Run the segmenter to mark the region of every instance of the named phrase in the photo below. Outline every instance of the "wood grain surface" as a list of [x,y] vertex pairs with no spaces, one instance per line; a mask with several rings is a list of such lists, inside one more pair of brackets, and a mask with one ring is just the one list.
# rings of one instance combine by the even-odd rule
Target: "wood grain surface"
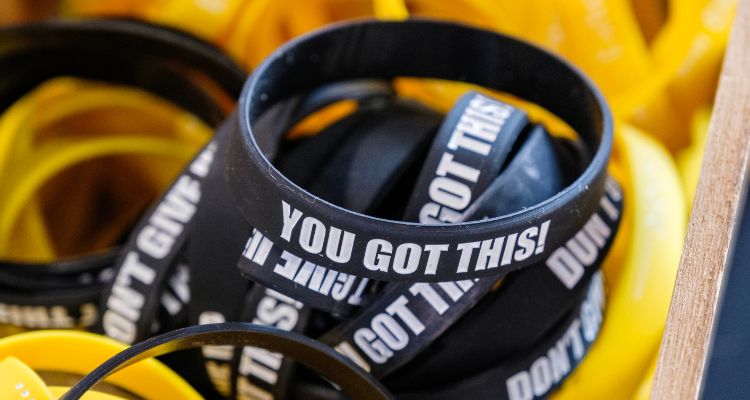
[[741,0],[725,57],[709,130],[709,137],[673,295],[652,390],[652,399],[662,400],[683,399],[697,399],[699,395],[724,274],[739,224],[747,183],[746,175],[750,142],[750,0]]

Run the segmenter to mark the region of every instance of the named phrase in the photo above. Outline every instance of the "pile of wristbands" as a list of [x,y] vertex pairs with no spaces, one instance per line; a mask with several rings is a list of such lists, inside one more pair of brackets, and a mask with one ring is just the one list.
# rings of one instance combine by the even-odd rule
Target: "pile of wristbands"
[[111,17],[44,21],[0,28],[0,254],[0,351],[0,397],[11,399],[509,399],[647,399],[702,153],[716,76],[734,11],[734,1],[605,1],[596,7],[586,0],[557,4],[472,0],[449,2],[382,0],[249,1],[117,1],[62,0],[57,10],[64,16]]

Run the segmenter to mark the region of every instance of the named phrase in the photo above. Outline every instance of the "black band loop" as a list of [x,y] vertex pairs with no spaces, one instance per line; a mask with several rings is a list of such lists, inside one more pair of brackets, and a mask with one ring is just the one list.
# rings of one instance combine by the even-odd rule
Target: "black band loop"
[[344,392],[357,399],[392,399],[391,395],[381,384],[359,368],[347,358],[328,347],[303,335],[268,327],[244,323],[228,323],[224,324],[212,324],[185,328],[158,336],[137,344],[112,357],[81,380],[64,395],[60,400],[78,400],[97,383],[103,380],[112,373],[142,360],[181,350],[213,345],[250,346],[260,347],[283,354],[311,368],[316,372],[339,385]]
[[[437,113],[409,102],[380,99],[379,104],[365,105],[353,115],[340,121],[294,148],[299,151],[304,145],[306,152],[285,153],[280,159],[284,161],[296,156],[298,160],[311,160],[308,165],[299,165],[297,170],[289,171],[297,176],[301,174],[315,175],[309,184],[310,190],[321,197],[354,211],[367,212],[381,207],[385,196],[419,157],[427,146],[441,118]],[[369,284],[369,279],[325,269],[315,263],[315,257],[304,258],[274,245],[258,231],[253,229],[238,265],[240,271],[255,282],[271,287],[297,299],[310,306],[337,315],[348,315],[354,308],[367,302],[366,290]],[[381,154],[388,158],[376,164],[368,162],[367,154]],[[322,166],[317,165],[317,152],[330,153]],[[335,148],[329,148],[330,139],[334,139]],[[289,168],[289,162],[283,162],[284,168]],[[280,264],[288,268],[275,267]]]
[[[312,254],[322,266],[350,274],[388,281],[448,281],[502,274],[543,260],[548,254],[547,249],[557,247],[575,232],[596,209],[606,175],[605,168],[612,142],[612,124],[609,110],[597,89],[573,67],[548,53],[514,39],[482,30],[440,22],[410,21],[406,22],[360,22],[332,27],[290,42],[258,68],[246,85],[240,103],[240,126],[229,152],[228,178],[239,207],[250,223],[274,243],[299,254]],[[273,104],[318,85],[347,79],[394,78],[401,76],[460,80],[513,94],[542,106],[562,118],[577,131],[593,158],[586,169],[575,182],[551,198],[525,210],[500,217],[449,225],[424,225],[377,218],[343,209],[313,195],[279,173],[266,156],[274,151],[259,145],[278,142],[272,130],[257,129],[256,120]],[[460,264],[462,244],[521,234],[530,229],[536,231],[536,252],[526,257],[515,257],[509,264],[493,270],[478,270],[474,264]],[[428,256],[421,257],[416,268],[396,272],[391,265],[379,265],[374,261],[384,249],[415,244],[423,253],[432,246],[448,246],[440,255],[440,266],[427,266]],[[311,238],[300,235],[314,230],[316,236]],[[445,45],[424,47],[425,42]],[[456,137],[467,137],[469,133],[459,132]],[[485,62],[475,63],[480,56]]]
[[[435,136],[431,150],[424,162],[421,172],[406,208],[403,220],[428,224],[456,223],[471,220],[470,215],[466,218],[462,215],[466,208],[476,200],[497,177],[514,147],[517,140],[528,124],[526,113],[516,108],[475,92],[468,92],[457,102],[446,116],[441,128]],[[476,129],[488,140],[473,141],[468,149],[455,146],[453,133],[459,129],[466,128],[471,124],[475,124]],[[447,198],[441,201],[435,202],[430,197],[439,195]],[[460,203],[456,206],[450,207],[443,203]],[[463,196],[456,196],[456,192],[465,192]],[[544,201],[545,196],[537,201]]]
[[[246,75],[242,69],[215,47],[187,34],[141,22],[120,20],[91,20],[77,21],[52,20],[10,27],[0,31],[0,40],[4,45],[0,51],[0,105],[5,108],[18,97],[45,80],[59,76],[71,76],[119,83],[143,88],[177,104],[214,126],[221,122],[226,115],[219,107],[214,95],[220,94],[229,97],[220,100],[233,100]],[[212,93],[196,85],[203,78],[215,85],[216,93]]]
[[[195,114],[209,124],[217,125],[227,114],[226,106],[238,95],[246,74],[217,48],[191,36],[140,22],[115,20],[61,21],[54,20],[0,29],[0,107],[6,107],[30,90],[47,79],[62,76],[72,76],[130,85],[144,89],[170,101]],[[108,273],[118,255],[118,248],[46,264],[18,262],[7,260],[0,261],[0,294],[0,302],[15,306],[46,305],[57,311],[56,305],[74,310],[84,307],[88,310],[94,296],[100,295],[105,285],[112,280],[112,274]],[[26,328],[40,328],[38,323],[23,323]],[[93,319],[98,320],[98,305]],[[167,315],[171,311],[162,306]],[[92,325],[88,316],[85,323]],[[170,325],[165,319],[161,325]],[[22,321],[33,321],[27,317]]]
[[415,392],[397,393],[398,398],[407,400],[426,399],[436,399],[449,400],[465,398],[478,399],[493,398],[507,400],[534,400],[547,398],[554,389],[560,386],[565,379],[583,359],[596,339],[603,319],[604,297],[603,278],[601,272],[597,271],[586,288],[581,302],[550,332],[529,351],[498,363],[475,374],[466,376],[463,380],[434,385]]

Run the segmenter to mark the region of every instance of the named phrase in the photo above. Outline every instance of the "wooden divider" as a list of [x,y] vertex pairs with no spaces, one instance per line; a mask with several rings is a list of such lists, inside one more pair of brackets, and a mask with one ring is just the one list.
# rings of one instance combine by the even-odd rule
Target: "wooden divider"
[[720,294],[724,272],[730,259],[734,238],[738,230],[747,184],[748,156],[750,152],[750,0],[741,0],[730,39],[721,74],[709,130],[709,137],[676,282],[660,352],[652,393],[652,400],[695,399],[699,396]]

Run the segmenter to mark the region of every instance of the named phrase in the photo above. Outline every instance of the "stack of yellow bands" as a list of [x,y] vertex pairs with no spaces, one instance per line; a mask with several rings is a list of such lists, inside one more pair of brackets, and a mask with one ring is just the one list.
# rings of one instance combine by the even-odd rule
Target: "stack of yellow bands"
[[[560,54],[584,70],[605,93],[617,119],[616,144],[610,171],[623,183],[627,204],[621,232],[605,265],[608,295],[606,318],[599,338],[583,363],[553,398],[600,398],[615,399],[646,398],[669,303],[684,232],[688,206],[692,201],[718,72],[737,0],[568,0],[563,2],[496,0],[248,0],[62,0],[60,11],[67,16],[122,16],[140,18],[189,31],[220,45],[250,70],[280,44],[293,37],[338,20],[362,17],[400,19],[415,16],[447,19],[472,24],[520,37]],[[52,259],[94,250],[111,244],[124,233],[136,214],[208,135],[210,130],[192,117],[159,100],[135,90],[65,79],[48,82],[0,116],[0,256]],[[468,87],[453,83],[403,79],[397,89],[441,109],[447,109]],[[153,192],[109,192],[122,203],[137,204],[132,208],[102,210],[101,218],[75,218],[80,226],[55,221],[53,215],[89,212],[96,199],[90,197],[114,179],[141,180],[115,183],[111,188],[153,188]],[[542,109],[531,116],[556,126]],[[121,111],[138,117],[113,121]],[[75,182],[63,172],[77,168]],[[122,167],[134,171],[129,174],[113,174]],[[565,134],[566,127],[558,125],[557,133]],[[10,235],[18,242],[8,247]],[[44,107],[44,115],[33,112]],[[70,238],[87,238],[82,243]]]
[[0,253],[0,259],[22,261],[45,262],[100,251],[114,245],[125,236],[137,217],[159,194],[184,164],[211,135],[211,129],[196,117],[155,96],[137,89],[64,77],[50,80],[25,95],[0,115]]

